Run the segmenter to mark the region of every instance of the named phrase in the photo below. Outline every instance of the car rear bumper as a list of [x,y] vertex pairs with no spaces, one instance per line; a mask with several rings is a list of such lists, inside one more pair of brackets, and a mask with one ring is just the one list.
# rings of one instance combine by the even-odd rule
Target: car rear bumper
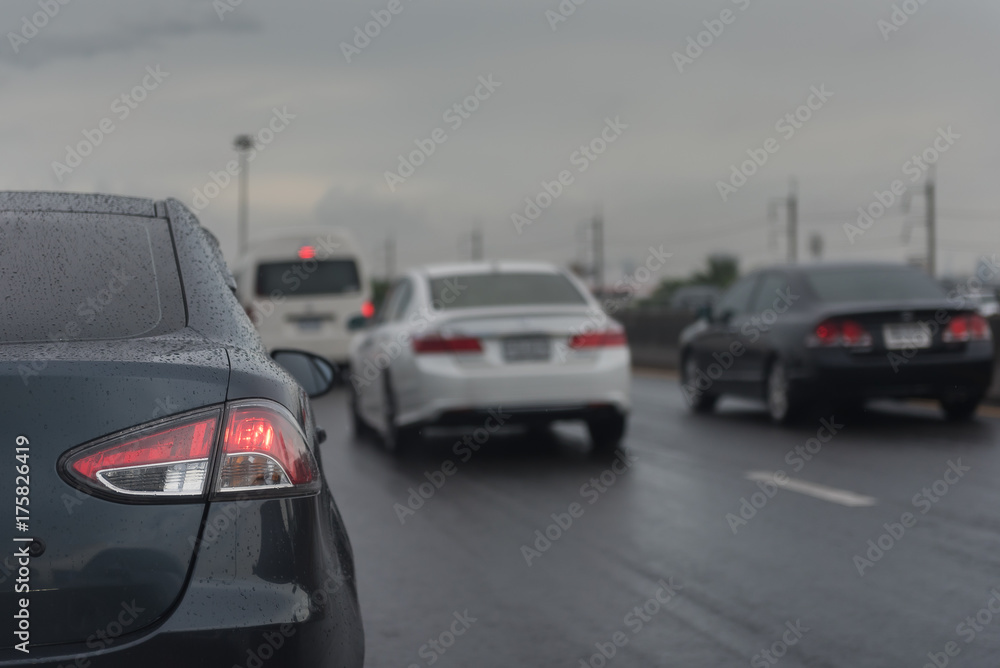
[[992,381],[994,365],[993,343],[988,342],[970,344],[961,351],[924,353],[907,356],[900,353],[864,355],[855,355],[842,350],[814,350],[798,365],[789,370],[790,378],[797,389],[811,394],[836,397],[854,396],[863,398],[904,397],[918,397],[939,399],[979,397],[986,392]]
[[477,368],[463,366],[447,356],[427,356],[417,361],[417,373],[412,387],[396,387],[401,399],[400,424],[434,423],[441,421],[453,421],[462,416],[473,416],[493,409],[516,410],[517,415],[535,420],[576,419],[598,409],[612,408],[620,413],[629,412],[630,356],[627,347],[600,351],[584,363],[575,363]]
[[[215,666],[362,667],[364,655],[364,638],[356,592],[353,559],[339,516],[328,492],[308,497],[212,503],[198,546],[198,554],[184,593],[171,612],[153,626],[134,633],[114,619],[79,645],[31,646],[28,656],[15,650],[0,650],[0,666],[38,666],[46,668],[173,668],[180,665]],[[123,605],[142,606],[142,600],[128,600]]]

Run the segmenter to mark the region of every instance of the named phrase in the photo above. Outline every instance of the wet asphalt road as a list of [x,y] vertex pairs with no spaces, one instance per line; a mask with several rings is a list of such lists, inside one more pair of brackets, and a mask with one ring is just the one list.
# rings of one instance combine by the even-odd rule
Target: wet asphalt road
[[[628,465],[588,455],[585,431],[570,426],[538,438],[516,433],[492,436],[479,452],[457,456],[451,449],[461,435],[449,434],[427,443],[420,454],[396,460],[372,440],[356,439],[350,430],[345,390],[316,401],[317,421],[329,431],[323,463],[353,540],[366,627],[369,667],[649,666],[915,666],[997,666],[1000,654],[1000,608],[1000,419],[983,417],[967,425],[949,425],[928,408],[883,406],[856,417],[831,416],[838,433],[824,444],[814,440],[822,425],[818,418],[792,428],[771,427],[761,409],[749,403],[723,403],[717,416],[699,418],[686,413],[676,380],[639,374],[633,381],[634,408],[626,441]],[[428,475],[444,482],[413,514],[401,510]],[[792,478],[797,490],[758,485],[747,473],[780,471]],[[794,449],[808,446],[819,452],[801,457]],[[539,530],[556,538],[549,545],[537,539]]]

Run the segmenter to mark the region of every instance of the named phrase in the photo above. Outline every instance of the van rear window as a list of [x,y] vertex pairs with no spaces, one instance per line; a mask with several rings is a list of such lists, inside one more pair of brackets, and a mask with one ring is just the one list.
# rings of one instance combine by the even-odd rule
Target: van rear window
[[302,296],[343,295],[361,292],[361,286],[357,266],[353,259],[323,261],[307,260],[288,262],[262,263],[257,267],[256,292],[257,296]]

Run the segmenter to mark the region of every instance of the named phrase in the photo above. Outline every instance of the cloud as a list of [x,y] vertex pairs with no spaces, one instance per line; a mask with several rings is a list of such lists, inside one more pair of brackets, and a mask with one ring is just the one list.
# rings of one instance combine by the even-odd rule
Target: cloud
[[[91,27],[75,24],[77,17],[67,15],[77,8],[70,5],[63,8],[25,44],[19,42],[17,52],[13,48],[10,35],[20,33],[23,18],[5,20],[8,25],[17,25],[19,29],[8,31],[6,43],[0,50],[0,61],[19,68],[32,69],[63,60],[89,59],[111,54],[122,54],[146,48],[159,48],[169,42],[204,34],[242,34],[259,32],[261,24],[246,10],[229,12],[223,21],[207,2],[194,6],[171,7],[168,11],[145,11],[140,16],[130,17],[120,13],[94,12],[102,19]],[[103,17],[116,17],[109,21]]]

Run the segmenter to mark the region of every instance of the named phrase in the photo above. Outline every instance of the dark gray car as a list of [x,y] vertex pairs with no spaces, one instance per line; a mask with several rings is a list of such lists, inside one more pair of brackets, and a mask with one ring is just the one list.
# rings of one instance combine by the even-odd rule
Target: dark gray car
[[300,353],[277,354],[296,378],[268,357],[232,291],[233,283],[214,239],[180,202],[76,194],[0,193],[0,496],[9,508],[0,578],[0,611],[15,628],[0,639],[0,665],[123,667],[259,665],[273,656],[280,666],[362,666],[363,638],[350,543],[319,462],[323,432],[315,427],[305,386],[313,395],[330,389],[332,369],[322,361]]
[[925,398],[938,400],[949,419],[970,418],[984,397],[992,380],[994,349],[990,324],[956,293],[949,294],[927,274],[913,267],[880,263],[830,264],[762,269],[739,280],[701,319],[686,329],[681,336],[682,386],[691,408],[699,413],[712,410],[720,396],[728,394],[765,399],[772,418],[779,422],[790,421],[812,402],[831,399],[842,408],[858,409],[866,400],[876,398]]

